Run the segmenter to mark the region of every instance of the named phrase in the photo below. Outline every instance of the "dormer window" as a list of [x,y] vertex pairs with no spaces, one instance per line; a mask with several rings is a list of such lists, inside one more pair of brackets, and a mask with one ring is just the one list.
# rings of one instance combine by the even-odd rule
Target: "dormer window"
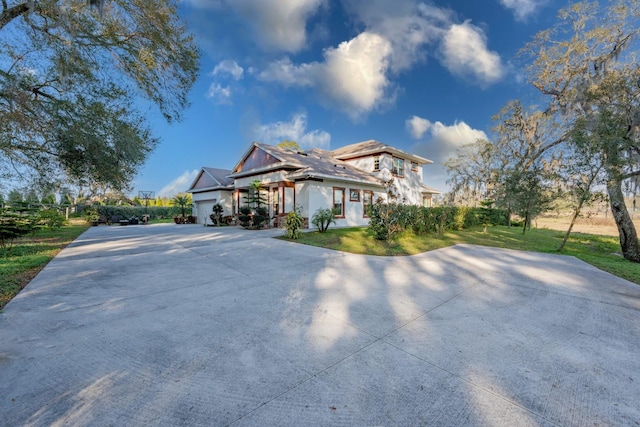
[[375,171],[379,171],[380,169],[380,157],[378,156],[374,156],[373,161],[373,170]]
[[404,159],[403,159],[397,157],[393,157],[393,167],[392,171],[393,175],[400,177],[404,177]]

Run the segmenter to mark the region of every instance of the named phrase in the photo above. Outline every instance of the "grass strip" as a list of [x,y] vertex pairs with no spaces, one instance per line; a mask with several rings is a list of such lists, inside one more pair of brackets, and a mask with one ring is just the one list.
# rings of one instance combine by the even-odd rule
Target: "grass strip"
[[41,230],[31,235],[24,236],[18,239],[10,246],[0,249],[0,310],[32,280],[48,263],[52,259],[65,247],[86,230],[89,226],[76,224],[62,227],[58,229],[46,230]]

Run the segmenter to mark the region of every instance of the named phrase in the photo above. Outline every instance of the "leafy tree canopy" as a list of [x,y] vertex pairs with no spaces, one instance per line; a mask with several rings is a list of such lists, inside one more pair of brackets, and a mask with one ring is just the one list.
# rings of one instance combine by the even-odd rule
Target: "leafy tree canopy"
[[530,61],[529,72],[533,85],[550,99],[548,113],[559,115],[570,131],[569,142],[573,149],[594,153],[600,160],[612,212],[618,228],[623,256],[631,261],[640,262],[640,244],[635,228],[625,204],[622,183],[640,177],[640,78],[640,67],[638,63],[637,53],[640,46],[640,3],[636,0],[614,0],[604,3],[582,1],[561,10],[558,23],[550,29],[539,33],[532,42],[525,47],[523,53]]
[[118,189],[125,188],[157,143],[140,111],[136,110],[136,97],[140,96],[153,102],[168,121],[179,119],[181,110],[188,104],[187,95],[197,76],[199,52],[177,16],[177,2],[173,0],[3,0],[0,18],[0,171],[3,175],[28,174],[47,182],[58,180],[80,184],[95,183]]
[[284,140],[277,144],[278,147],[292,151],[302,151],[302,149],[298,143],[294,141],[291,141],[287,139]]

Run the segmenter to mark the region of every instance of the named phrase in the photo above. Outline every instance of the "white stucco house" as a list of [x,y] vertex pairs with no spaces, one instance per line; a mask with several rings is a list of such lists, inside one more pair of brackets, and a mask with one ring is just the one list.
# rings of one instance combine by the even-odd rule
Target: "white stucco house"
[[368,225],[366,206],[373,203],[378,197],[386,197],[383,181],[393,177],[399,203],[431,206],[432,196],[441,192],[425,185],[422,178],[423,166],[433,163],[427,159],[395,148],[374,140],[369,140],[330,151],[315,148],[310,150],[297,152],[270,145],[254,142],[232,170],[203,168],[187,191],[193,195],[193,213],[201,224],[211,223],[209,218],[214,204],[219,203],[223,206],[224,215],[237,215],[238,208],[246,204],[245,198],[252,187],[251,182],[259,179],[266,198],[272,225],[283,225],[283,218],[297,206],[301,209],[302,216],[309,220],[319,208],[332,208],[337,211],[336,222],[337,227]]

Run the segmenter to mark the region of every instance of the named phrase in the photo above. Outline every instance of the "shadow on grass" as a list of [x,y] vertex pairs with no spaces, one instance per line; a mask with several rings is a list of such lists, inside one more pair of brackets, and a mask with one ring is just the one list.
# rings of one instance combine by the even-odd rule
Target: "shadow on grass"
[[578,233],[573,233],[569,238],[562,252],[557,251],[565,233],[554,230],[544,229],[532,229],[523,234],[521,228],[498,226],[488,228],[486,234],[479,228],[447,232],[439,239],[434,234],[418,235],[407,231],[392,242],[377,241],[366,228],[353,228],[331,229],[324,233],[315,232],[305,233],[296,241],[303,244],[352,253],[379,256],[403,256],[412,255],[457,244],[469,244],[535,252],[552,253],[573,256],[603,270],[638,284],[640,284],[640,264],[628,261],[621,256],[619,242],[616,237]]

